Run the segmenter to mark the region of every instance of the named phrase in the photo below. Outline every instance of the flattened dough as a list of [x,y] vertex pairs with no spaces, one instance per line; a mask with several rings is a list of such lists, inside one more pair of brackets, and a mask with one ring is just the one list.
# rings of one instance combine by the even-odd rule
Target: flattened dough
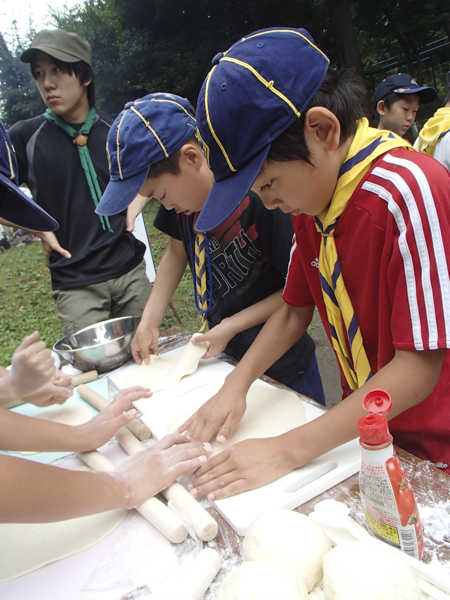
[[204,343],[196,345],[188,343],[184,351],[181,355],[165,357],[164,355],[160,356],[150,355],[150,364],[142,364],[128,375],[125,380],[124,388],[137,385],[150,388],[151,392],[155,392],[175,387],[184,376],[193,374],[197,369],[200,358],[205,354],[208,349],[208,345]]
[[[87,406],[80,404],[71,403],[57,406],[44,410],[34,417],[32,418],[36,418],[64,424],[74,426],[82,424],[92,419],[93,414]],[[13,451],[14,454],[30,455],[40,453],[33,451]]]
[[[250,388],[247,398],[247,407],[241,422],[228,441],[222,445],[212,440],[212,452],[209,457],[219,453],[224,449],[236,443],[247,439],[275,437],[303,424],[306,422],[305,414],[302,402],[294,392],[282,389],[258,385],[254,385]],[[169,424],[166,433],[171,433],[184,422],[204,403],[204,399],[190,402],[188,406],[182,396],[179,410]]]
[[0,583],[6,582],[36,570],[45,565],[72,555],[87,549],[103,539],[117,527],[127,514],[127,509],[117,509],[115,510],[61,522],[40,524],[0,524]]

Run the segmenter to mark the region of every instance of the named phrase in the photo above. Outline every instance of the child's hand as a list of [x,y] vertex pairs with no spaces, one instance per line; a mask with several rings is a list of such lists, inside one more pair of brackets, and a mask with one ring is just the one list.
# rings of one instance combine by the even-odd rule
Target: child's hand
[[50,350],[46,348],[45,343],[41,341],[37,341],[39,335],[36,330],[34,333],[24,339],[14,352],[11,363],[11,368],[9,376],[10,385],[15,399],[20,399],[36,391],[50,381],[55,372],[55,366]]
[[194,336],[190,339],[192,344],[209,343],[209,348],[202,358],[205,359],[218,355],[224,351],[229,341],[233,337],[233,333],[227,328],[225,323],[226,319],[207,332],[200,336]]
[[73,382],[72,377],[58,370],[55,375],[52,381],[42,387],[37,391],[22,398],[23,402],[31,403],[39,407],[45,407],[57,404],[63,404],[67,399],[73,395]]
[[179,477],[189,471],[196,469],[206,462],[206,455],[211,449],[210,445],[197,442],[192,442],[185,436],[178,434],[171,434],[166,436],[145,451],[139,452],[129,457],[124,461],[110,474],[124,485],[126,498],[126,508],[132,508],[137,506],[169,486]]
[[136,414],[135,408],[125,412],[131,403],[141,398],[149,398],[152,394],[149,389],[139,386],[133,386],[120,391],[108,407],[97,415],[91,420],[81,425],[74,427],[77,435],[75,439],[77,439],[75,451],[88,451],[96,449],[102,446],[110,440],[119,428],[125,425],[135,418]]
[[228,440],[241,420],[246,408],[246,397],[238,394],[231,394],[225,391],[223,386],[216,395],[211,398],[195,413],[177,429],[178,433],[186,432],[186,435],[192,439],[209,442],[215,433],[218,432],[216,439],[218,443],[223,444]]
[[150,354],[158,355],[159,328],[148,328],[141,322],[137,329],[131,345],[132,354],[134,359],[139,365],[143,363],[148,364],[150,360]]

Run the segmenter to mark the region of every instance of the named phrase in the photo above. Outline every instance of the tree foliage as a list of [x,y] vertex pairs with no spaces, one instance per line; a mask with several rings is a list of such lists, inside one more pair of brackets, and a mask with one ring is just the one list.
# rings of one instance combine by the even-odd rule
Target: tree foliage
[[[156,91],[172,92],[187,97],[195,104],[200,87],[210,68],[212,58],[243,36],[259,28],[279,26],[304,27],[310,32],[319,46],[330,58],[333,65],[351,67],[366,80],[370,92],[389,72],[407,71],[428,85],[442,86],[450,57],[450,5],[446,0],[356,0],[210,0],[86,0],[76,8],[53,12],[55,25],[80,34],[91,42],[96,76],[97,109],[105,118],[112,120],[128,101]],[[6,45],[2,44],[0,50],[0,68],[2,75],[1,99],[3,113],[9,122],[37,113],[31,94],[34,86],[17,60],[17,51],[8,58]],[[445,40],[436,51],[430,49],[429,42],[441,39]],[[430,55],[439,52],[439,61]]]

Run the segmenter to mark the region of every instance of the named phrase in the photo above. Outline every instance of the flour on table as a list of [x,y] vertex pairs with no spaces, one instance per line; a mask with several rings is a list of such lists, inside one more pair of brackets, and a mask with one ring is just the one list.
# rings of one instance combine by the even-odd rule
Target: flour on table
[[160,356],[150,355],[150,364],[143,363],[126,377],[124,387],[129,387],[137,385],[150,388],[151,392],[155,392],[175,387],[184,376],[193,374],[197,369],[200,358],[208,351],[208,343],[203,343],[196,345],[188,343],[182,355],[165,357],[164,355]]
[[0,583],[11,580],[31,572],[50,563],[82,551],[94,545],[105,537],[117,527],[127,514],[127,509],[118,509],[111,511],[55,523],[33,524],[0,524]]
[[[44,410],[34,417],[33,418],[41,419],[68,425],[74,426],[82,424],[92,419],[93,414],[87,406],[80,404],[71,403],[57,406]],[[15,450],[10,453],[26,455],[38,454],[40,451],[17,451]]]
[[[253,385],[247,395],[247,408],[240,423],[228,441],[224,445],[211,441],[212,451],[209,457],[219,453],[224,449],[238,442],[248,439],[274,437],[282,434],[305,423],[306,421],[304,409],[301,400],[294,392],[277,388],[258,385]],[[204,403],[206,399],[190,399],[186,402],[186,397],[181,397],[173,406],[174,416],[167,428],[167,433],[172,433],[190,417]]]

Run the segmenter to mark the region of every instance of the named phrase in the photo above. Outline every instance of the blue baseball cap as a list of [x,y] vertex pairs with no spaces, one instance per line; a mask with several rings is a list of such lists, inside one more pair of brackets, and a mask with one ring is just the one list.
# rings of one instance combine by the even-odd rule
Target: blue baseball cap
[[197,108],[197,124],[215,180],[214,184],[196,222],[196,229],[203,232],[213,229],[229,217],[245,197],[259,173],[266,159],[272,141],[300,117],[318,91],[328,70],[329,60],[315,44],[307,30],[281,27],[260,30],[241,39],[228,50],[215,56],[212,62],[213,66],[201,88]]
[[7,133],[2,123],[0,121],[0,185],[2,189],[0,191],[0,217],[13,224],[23,228],[38,231],[53,231],[59,229],[59,224],[47,213],[42,209],[18,187],[18,167],[13,148]]
[[197,132],[196,122],[187,99],[167,93],[154,93],[126,104],[124,109],[115,120],[109,132],[107,140],[107,149],[110,172],[110,180],[95,212],[101,215],[113,215],[122,211],[133,201],[145,182],[151,165],[173,154]]
[[420,97],[420,104],[428,104],[434,102],[437,98],[437,90],[431,87],[421,86],[413,79],[411,75],[404,73],[398,73],[386,77],[377,87],[374,93],[373,100],[373,107],[375,109],[379,101],[389,94],[391,93],[406,94],[418,93]]

